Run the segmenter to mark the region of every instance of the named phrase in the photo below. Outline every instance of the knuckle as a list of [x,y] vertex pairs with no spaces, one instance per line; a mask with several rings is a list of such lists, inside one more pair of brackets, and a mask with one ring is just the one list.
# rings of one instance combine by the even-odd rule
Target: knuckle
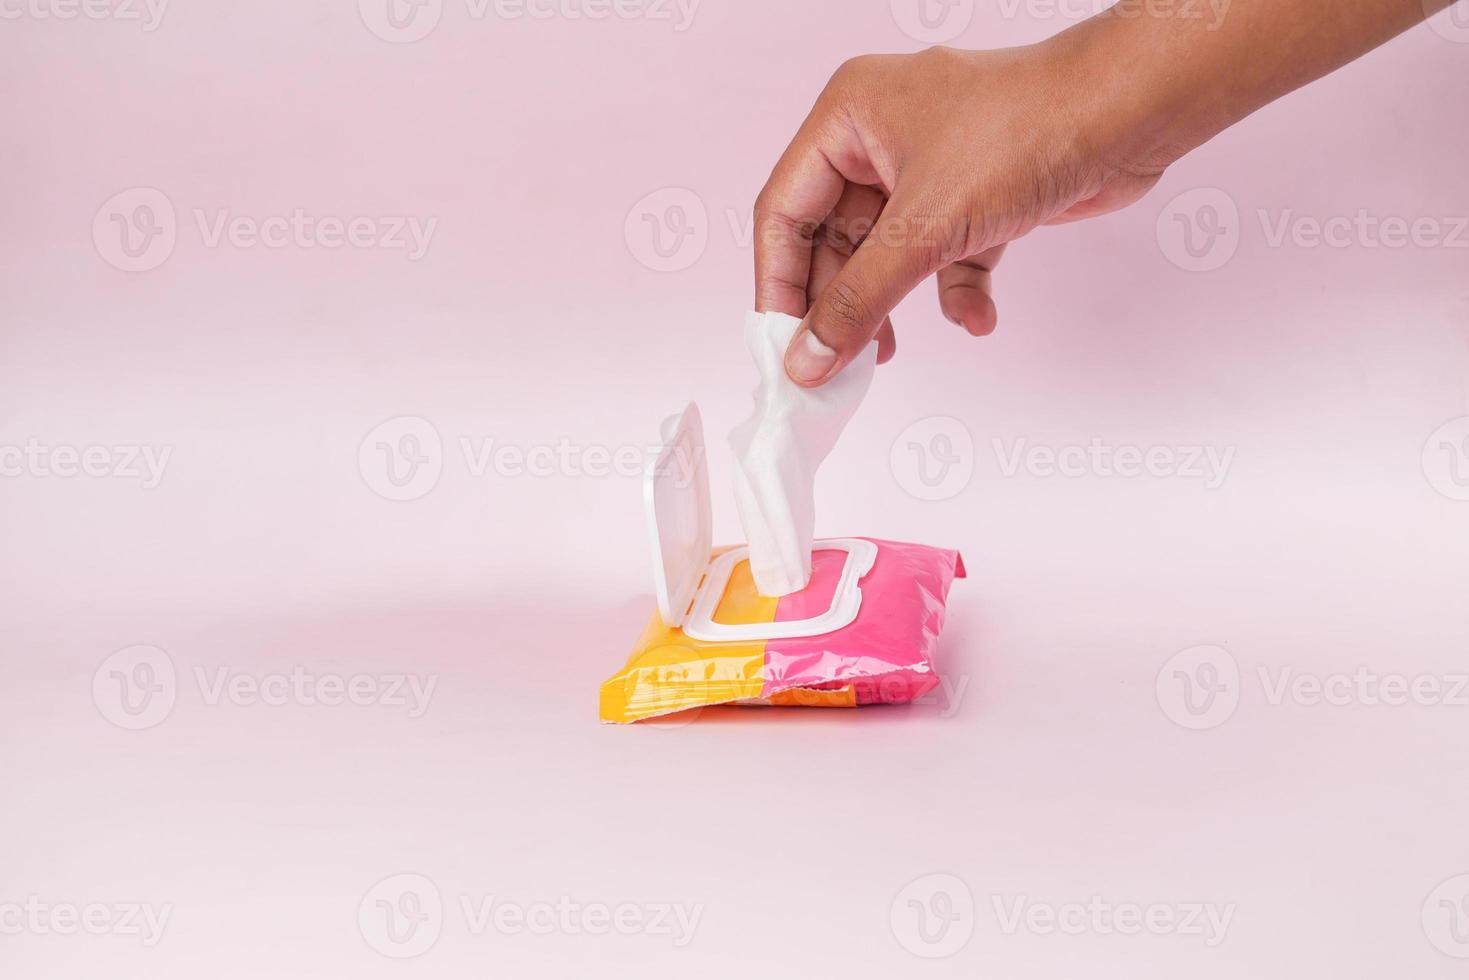
[[819,240],[844,258],[850,258],[865,240],[872,230],[872,222],[867,219],[849,219],[841,217],[830,217],[819,229]]
[[756,197],[754,205],[754,218],[757,223],[763,223],[769,220],[772,216],[771,193],[770,186],[767,184]]
[[754,223],[757,247],[780,247],[793,240],[792,222],[777,203],[775,193],[768,185],[757,198],[754,209]]
[[942,265],[958,261],[976,252],[978,241],[982,239],[984,232],[981,216],[976,215],[965,209],[960,209],[951,218],[944,222],[944,234],[935,241],[931,259],[936,263]]
[[926,197],[912,203],[905,214],[909,227],[908,253],[918,270],[926,274],[972,253],[973,238],[978,230],[972,210],[960,200],[946,195]]
[[893,226],[882,233],[887,243],[901,250],[905,266],[910,266],[914,273],[924,275],[936,271],[945,261],[955,234],[951,219],[941,216],[940,212],[924,209],[911,209],[903,215],[894,219]]
[[915,62],[929,70],[947,75],[957,71],[967,58],[966,52],[944,45],[933,45],[913,55]]
[[838,278],[829,285],[823,297],[826,319],[845,337],[859,332],[868,323],[871,305],[857,285],[846,278]]
[[860,86],[864,80],[870,77],[881,59],[877,55],[860,55],[848,59],[840,64],[833,74],[828,86],[828,91],[835,90],[840,91]]

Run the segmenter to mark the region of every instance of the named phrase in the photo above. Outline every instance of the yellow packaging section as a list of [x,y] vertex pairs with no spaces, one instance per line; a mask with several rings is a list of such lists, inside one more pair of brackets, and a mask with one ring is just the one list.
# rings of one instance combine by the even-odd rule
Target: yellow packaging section
[[[696,707],[761,697],[766,642],[712,643],[691,639],[679,629],[666,626],[655,611],[624,668],[600,687],[600,716],[604,722],[626,723]],[[747,562],[741,562],[732,572],[728,586],[713,616],[717,622],[735,624],[774,622],[778,599],[758,595]]]

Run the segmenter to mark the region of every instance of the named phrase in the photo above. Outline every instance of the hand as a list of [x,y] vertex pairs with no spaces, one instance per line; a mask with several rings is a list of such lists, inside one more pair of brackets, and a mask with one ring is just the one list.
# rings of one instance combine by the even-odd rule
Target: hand
[[786,356],[787,372],[800,385],[821,385],[876,337],[879,363],[892,357],[896,342],[889,312],[917,284],[936,272],[940,304],[947,318],[975,337],[991,333],[997,321],[990,279],[1007,243],[1042,223],[1102,214],[1134,201],[1155,183],[1164,168],[1120,158],[1091,135],[1103,126],[1095,110],[1099,95],[1066,44],[1050,44],[984,53],[937,48],[914,55],[860,57],[848,62],[833,77],[759,196],[756,208],[757,308],[806,318]]
[[1237,0],[1218,6],[1216,21],[1174,14],[1139,0],[1124,1],[1037,46],[973,53],[937,48],[914,55],[861,57],[848,62],[832,78],[763,189],[756,205],[756,308],[805,318],[786,355],[786,371],[798,384],[821,385],[876,337],[882,362],[896,349],[890,312],[918,283],[936,272],[943,313],[974,336],[989,334],[997,324],[990,277],[1007,243],[1041,224],[1089,217],[1118,209],[1140,198],[1172,162],[1259,107],[1365,53],[1448,4],[1449,0]]

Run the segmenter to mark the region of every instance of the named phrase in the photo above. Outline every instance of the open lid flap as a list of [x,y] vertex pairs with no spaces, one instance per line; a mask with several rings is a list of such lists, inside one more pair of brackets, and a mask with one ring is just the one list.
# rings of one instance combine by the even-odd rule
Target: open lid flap
[[708,473],[701,416],[696,404],[690,401],[680,414],[666,418],[661,427],[662,446],[645,471],[644,486],[646,518],[654,562],[655,587],[660,615],[667,626],[682,626],[710,559],[712,547],[712,522]]

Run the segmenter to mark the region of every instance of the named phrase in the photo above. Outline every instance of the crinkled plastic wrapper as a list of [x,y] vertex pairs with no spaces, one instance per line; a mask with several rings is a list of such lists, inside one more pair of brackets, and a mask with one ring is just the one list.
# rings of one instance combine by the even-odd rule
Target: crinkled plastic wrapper
[[[601,686],[600,711],[603,722],[628,723],[694,708],[722,704],[841,707],[912,702],[938,685],[932,657],[944,622],[948,592],[954,579],[966,575],[957,551],[867,538],[878,550],[871,569],[859,580],[863,599],[856,618],[844,627],[817,636],[729,642],[696,641],[654,613],[625,666]],[[806,588],[779,598],[759,595],[746,560],[735,567],[713,617],[717,624],[764,624],[811,619],[831,606],[846,556],[836,550],[821,550],[819,541],[812,557],[812,577]]]

